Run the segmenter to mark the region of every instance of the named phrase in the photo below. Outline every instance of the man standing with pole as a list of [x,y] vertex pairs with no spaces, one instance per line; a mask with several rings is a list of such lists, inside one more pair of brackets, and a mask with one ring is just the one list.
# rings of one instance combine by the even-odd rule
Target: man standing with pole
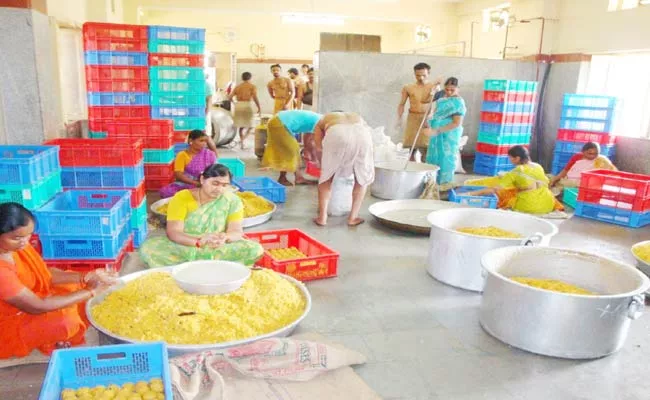
[[[401,98],[398,108],[398,121],[401,122],[407,99],[409,102],[409,109],[404,135],[403,144],[405,148],[414,148],[411,159],[413,162],[414,158],[415,150],[419,150],[424,160],[428,145],[429,137],[423,134],[417,135],[419,129],[422,125],[424,129],[428,128],[428,124],[423,125],[423,121],[427,116],[429,109],[430,103],[440,97],[444,92],[440,91],[441,78],[432,83],[428,81],[431,66],[425,63],[419,63],[414,66],[414,71],[416,82],[404,86],[401,93]],[[417,143],[414,143],[417,136]]]

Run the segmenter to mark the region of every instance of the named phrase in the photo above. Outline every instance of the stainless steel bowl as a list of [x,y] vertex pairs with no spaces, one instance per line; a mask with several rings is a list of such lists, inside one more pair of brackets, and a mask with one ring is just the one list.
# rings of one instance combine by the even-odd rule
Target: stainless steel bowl
[[[169,356],[173,357],[185,354],[232,347],[247,344],[262,339],[273,337],[284,337],[289,336],[308,314],[311,309],[311,297],[309,292],[303,283],[287,275],[282,275],[282,277],[297,286],[302,292],[306,302],[303,314],[296,320],[287,326],[266,334],[236,341],[209,344],[189,345],[167,344]],[[104,328],[93,319],[91,310],[94,305],[101,303],[109,292],[90,300],[86,304],[86,311],[88,318],[91,323],[109,343],[143,343],[143,342],[124,337],[113,333]],[[151,273],[162,272],[167,272],[171,274],[174,267],[159,268],[141,271],[130,274],[120,278],[120,283],[112,290],[117,290],[126,283]]]
[[[507,247],[490,251],[483,256],[481,261],[486,274],[486,280],[480,312],[480,324],[489,334],[510,345],[534,353],[561,358],[578,359],[599,358],[618,351],[624,344],[628,333],[630,322],[640,316],[644,308],[644,294],[650,287],[650,279],[635,268],[622,262],[583,252],[549,247]],[[581,287],[597,294],[592,296],[561,293],[536,288],[513,281],[509,277],[523,277],[558,280]]]
[[397,160],[393,161],[376,163],[375,168],[375,180],[371,187],[371,193],[374,197],[387,200],[406,199],[416,199],[422,194],[427,180],[436,179],[439,170],[438,166],[434,165]]
[[650,244],[650,240],[646,241],[638,242],[631,247],[631,250],[632,254],[637,261],[637,267],[645,274],[649,276],[650,276],[650,263],[639,258],[634,252],[634,248]]

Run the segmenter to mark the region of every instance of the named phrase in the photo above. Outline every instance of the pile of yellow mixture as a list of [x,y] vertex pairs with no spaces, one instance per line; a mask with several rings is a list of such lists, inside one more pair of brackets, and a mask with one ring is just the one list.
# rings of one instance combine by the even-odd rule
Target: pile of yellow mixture
[[487,226],[483,227],[465,227],[457,228],[456,231],[458,232],[476,235],[481,236],[491,237],[508,238],[523,238],[523,236],[517,233],[509,231],[493,226]]
[[[236,192],[242,201],[244,208],[244,217],[247,218],[265,214],[273,210],[273,203],[262,197],[257,195],[253,192]],[[166,215],[168,208],[168,203],[166,203],[156,209],[159,214]]]
[[632,249],[634,255],[640,259],[647,263],[650,263],[650,243],[642,245],[638,246],[637,246]]
[[517,282],[533,287],[562,293],[586,295],[595,295],[595,293],[586,290],[578,286],[557,280],[547,279],[541,279],[521,277],[511,277],[510,279]]
[[165,341],[170,344],[208,344],[240,340],[272,332],[291,324],[303,314],[306,304],[302,291],[292,283],[270,269],[252,271],[251,276],[240,289],[225,295],[194,295],[184,292],[175,282],[171,275],[165,272],[151,273],[128,283],[124,287],[109,294],[101,303],[94,306],[91,311],[92,316],[98,324],[116,335],[143,341]]

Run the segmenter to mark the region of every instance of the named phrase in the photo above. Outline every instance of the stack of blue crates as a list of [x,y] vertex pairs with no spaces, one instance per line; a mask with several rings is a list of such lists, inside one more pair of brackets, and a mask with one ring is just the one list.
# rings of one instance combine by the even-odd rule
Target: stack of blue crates
[[61,169],[59,159],[59,148],[55,146],[21,145],[13,146],[0,146],[0,195],[0,203],[14,202],[21,204],[32,211],[43,205],[62,190],[61,181]]
[[[194,129],[205,130],[205,113],[206,83],[202,66],[150,66],[149,71],[151,100],[151,119],[173,119],[175,131],[190,131]],[[186,54],[203,55],[205,50],[205,29],[198,29],[163,26],[148,26],[149,51],[151,55],[170,54]]]
[[127,190],[70,190],[58,194],[49,202],[35,212],[37,220],[37,232],[41,241],[43,258],[47,260],[103,260],[116,259],[127,244],[130,237],[130,219],[131,213],[130,200],[131,192]]
[[512,145],[528,145],[531,139],[534,116],[537,82],[530,81],[502,80],[487,79],[484,84],[484,91],[477,145],[475,156],[474,172],[481,175],[494,176],[513,168],[506,153]]
[[585,142],[590,141],[599,143],[601,147],[601,154],[611,159],[615,158],[615,139],[612,133],[615,114],[618,103],[618,98],[606,96],[575,94],[565,94],[563,103],[561,119],[555,148],[551,173],[558,174],[575,154],[580,153]]

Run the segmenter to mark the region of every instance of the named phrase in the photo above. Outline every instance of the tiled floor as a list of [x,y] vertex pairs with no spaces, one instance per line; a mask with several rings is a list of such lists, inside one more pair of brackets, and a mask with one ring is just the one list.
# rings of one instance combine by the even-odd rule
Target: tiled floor
[[[356,228],[347,228],[344,218],[332,218],[327,228],[319,228],[311,223],[315,205],[315,190],[312,186],[289,189],[287,203],[281,207],[272,221],[255,229],[261,230],[292,227],[303,229],[341,253],[339,277],[307,284],[313,298],[313,310],[298,330],[319,332],[367,355],[368,363],[355,369],[360,376],[384,398],[393,400],[478,399],[503,400],[650,399],[650,381],[646,379],[644,369],[650,354],[650,316],[644,316],[633,322],[626,345],[619,353],[599,360],[580,362],[541,357],[510,348],[486,334],[478,325],[478,310],[480,295],[452,288],[434,280],[425,272],[428,238],[391,231],[372,221]],[[650,236],[650,229],[629,230],[576,218],[560,222],[560,233],[552,242],[557,246],[586,250],[631,262],[630,245]],[[35,399],[46,366],[33,365],[0,370],[0,399]],[[140,268],[136,258],[131,256],[126,272]],[[248,163],[249,174],[256,174],[254,159]],[[368,196],[367,204],[376,201]]]

